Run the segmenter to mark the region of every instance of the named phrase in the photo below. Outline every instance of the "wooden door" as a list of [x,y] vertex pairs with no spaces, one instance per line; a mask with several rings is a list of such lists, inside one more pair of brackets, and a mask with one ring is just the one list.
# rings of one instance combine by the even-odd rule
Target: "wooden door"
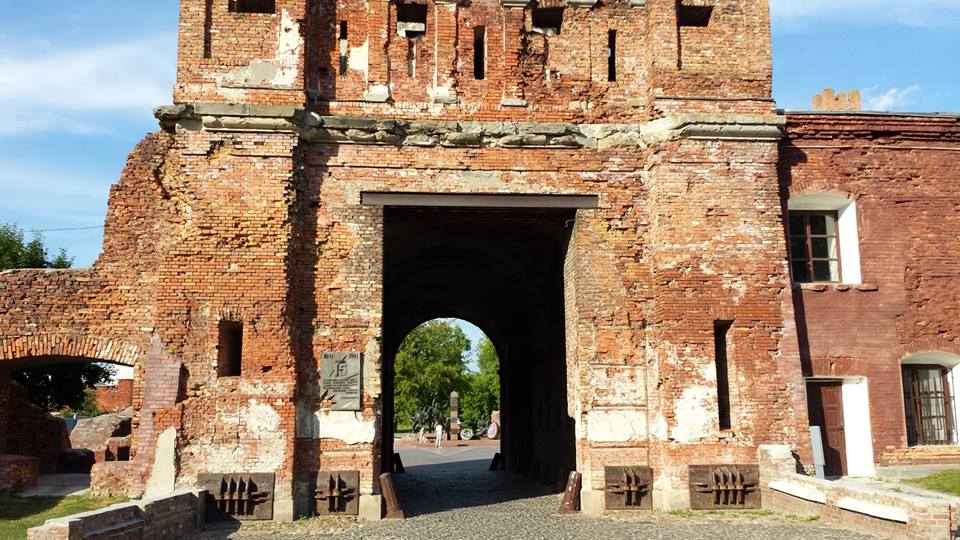
[[810,425],[816,425],[821,427],[821,431],[825,461],[825,476],[843,476],[846,472],[846,456],[842,396],[842,383],[838,381],[809,381],[808,386],[808,410]]

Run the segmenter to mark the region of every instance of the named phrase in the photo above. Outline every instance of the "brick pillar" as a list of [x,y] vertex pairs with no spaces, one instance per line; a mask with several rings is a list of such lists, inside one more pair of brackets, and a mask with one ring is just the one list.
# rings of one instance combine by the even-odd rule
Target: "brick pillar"
[[154,336],[151,340],[147,356],[144,378],[142,407],[139,413],[139,419],[133,441],[133,449],[136,453],[133,460],[134,478],[131,479],[131,495],[136,495],[146,484],[152,470],[158,433],[154,421],[154,413],[162,409],[175,405],[178,399],[180,375],[182,362],[164,349],[158,336]]
[[649,34],[648,41],[652,56],[651,68],[656,72],[665,71],[669,72],[676,71],[679,66],[679,29],[677,17],[677,2],[673,0],[648,0],[646,4]]
[[505,106],[525,106],[526,102],[519,70],[523,44],[525,10],[530,4],[529,0],[500,0],[504,10],[504,24],[503,59],[504,72],[500,74],[503,87],[503,93],[501,104]]
[[442,103],[457,103],[456,82],[456,72],[458,37],[458,17],[459,13],[457,0],[435,0],[433,33],[436,54],[433,87],[430,93],[432,101]]
[[390,2],[383,0],[369,0],[368,5],[367,21],[369,45],[368,58],[368,74],[367,89],[364,93],[364,100],[372,102],[385,102],[391,97],[389,88],[390,74],[389,58],[387,53],[391,31]]

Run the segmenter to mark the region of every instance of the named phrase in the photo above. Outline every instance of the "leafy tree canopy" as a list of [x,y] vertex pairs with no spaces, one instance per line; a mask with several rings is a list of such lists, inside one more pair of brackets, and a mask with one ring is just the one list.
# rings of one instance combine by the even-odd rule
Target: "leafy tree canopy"
[[[59,410],[67,407],[77,409],[83,407],[87,394],[87,390],[95,385],[109,381],[113,374],[112,368],[92,363],[77,365],[57,365],[43,366],[21,370],[13,373],[12,378],[26,388],[31,402],[49,410]],[[73,261],[62,248],[55,257],[50,257],[40,234],[34,233],[29,241],[25,238],[24,231],[13,225],[3,223],[0,227],[0,271],[18,268],[69,268]]]
[[465,358],[470,349],[470,341],[460,328],[444,320],[432,320],[417,327],[403,340],[396,355],[394,364],[395,378],[394,422],[398,424],[410,421],[419,408],[428,407],[432,402],[449,403],[450,392],[464,388]]
[[472,428],[485,427],[489,421],[491,411],[500,408],[499,360],[493,344],[484,336],[477,344],[476,349],[479,373],[468,372],[466,359],[470,349],[470,341],[459,327],[447,320],[434,320],[423,324],[411,332],[401,344],[395,360],[395,384],[394,419],[395,425],[411,423],[416,431],[421,424],[431,431],[436,421],[445,422],[449,412],[449,395],[454,390],[460,394],[460,417],[463,424]]
[[90,414],[90,404],[86,403],[89,389],[98,384],[107,383],[112,377],[114,369],[95,363],[51,365],[25,369],[13,373],[12,378],[26,388],[31,402],[47,410],[56,411],[69,408],[85,414]]
[[484,429],[489,423],[492,410],[500,410],[500,388],[499,359],[495,348],[490,340],[485,336],[478,341],[476,348],[479,373],[467,373],[467,389],[462,394],[460,403],[462,423],[478,431]]
[[18,268],[68,268],[72,265],[73,259],[69,257],[64,249],[60,249],[59,253],[51,259],[44,245],[42,236],[38,233],[34,233],[29,241],[26,240],[24,232],[15,225],[5,224],[0,224],[0,271]]

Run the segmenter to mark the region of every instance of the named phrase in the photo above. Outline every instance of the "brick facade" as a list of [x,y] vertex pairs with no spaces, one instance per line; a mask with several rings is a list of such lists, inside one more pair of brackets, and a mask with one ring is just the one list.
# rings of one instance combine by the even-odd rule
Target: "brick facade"
[[[384,1],[277,0],[274,14],[231,13],[226,0],[183,0],[175,104],[156,111],[162,128],[136,147],[111,194],[102,255],[91,269],[0,273],[0,366],[65,356],[133,365],[135,419],[129,491],[133,493],[192,488],[201,473],[274,473],[276,518],[304,513],[312,471],[359,470],[361,496],[376,496],[378,474],[391,448],[391,356],[405,331],[430,317],[458,313],[480,324],[510,359],[504,367],[504,452],[508,457],[581,470],[586,506],[600,495],[606,465],[650,465],[655,473],[654,503],[662,509],[688,506],[687,464],[755,463],[761,444],[785,444],[809,457],[803,362],[819,328],[798,337],[795,310],[808,291],[791,288],[783,223],[784,195],[808,175],[811,189],[847,173],[817,170],[816,162],[851,171],[826,149],[820,162],[796,154],[802,138],[836,140],[831,120],[778,115],[772,102],[769,11],[765,0],[691,0],[684,5],[713,6],[706,27],[681,22],[675,0],[584,6],[582,1],[565,4],[558,36],[533,30],[533,6],[521,1],[427,2],[424,35],[413,38],[398,35],[398,4]],[[539,196],[542,204],[562,206],[563,195],[591,195],[595,208],[497,213],[486,235],[466,214],[432,208],[424,215],[362,202],[366,193],[488,194],[487,215],[508,195]],[[319,389],[319,360],[326,350],[364,353],[361,411],[334,411]],[[484,270],[459,267],[466,282],[430,289],[444,258],[424,271],[385,243],[390,238],[409,248],[470,244],[495,262]],[[930,324],[907,330],[889,345],[902,346],[915,337],[951,336],[949,312],[936,313],[920,300],[949,294],[949,276],[926,282],[922,269],[913,267],[913,316]],[[732,322],[728,335],[731,428],[720,429],[714,334],[717,322]],[[242,323],[242,356],[237,376],[218,369],[218,331],[221,322]],[[485,27],[485,79],[475,78],[474,28]],[[955,124],[930,122],[925,129],[938,146]],[[876,291],[828,291],[819,295],[880,299]],[[913,149],[903,169],[926,166],[926,150]],[[887,302],[870,312],[897,327]],[[935,241],[915,246],[917,257],[928,257]],[[606,52],[615,39],[614,78]],[[948,209],[929,206],[930,221]],[[852,116],[850,122],[890,122]],[[410,300],[416,283],[426,292]]]

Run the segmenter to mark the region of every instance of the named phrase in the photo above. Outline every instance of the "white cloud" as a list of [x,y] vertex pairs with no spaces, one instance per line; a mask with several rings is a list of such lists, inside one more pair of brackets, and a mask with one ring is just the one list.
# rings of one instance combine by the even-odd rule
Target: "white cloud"
[[788,25],[817,20],[832,20],[850,23],[865,23],[869,24],[888,23],[916,26],[950,26],[960,24],[960,0],[914,0],[907,2],[900,0],[770,0],[771,13],[775,23],[783,23]]
[[895,88],[891,88],[885,91],[879,91],[875,88],[871,88],[865,89],[862,93],[864,109],[876,111],[894,111],[906,109],[913,104],[915,96],[919,94],[921,89],[919,85],[912,85],[903,89]]
[[4,125],[0,128],[0,135],[56,130],[87,134],[108,132],[102,115],[142,113],[170,101],[175,71],[176,39],[166,36],[94,46],[73,48],[61,45],[56,48],[40,46],[36,43],[11,49],[8,41],[0,51],[0,105],[6,109]]

